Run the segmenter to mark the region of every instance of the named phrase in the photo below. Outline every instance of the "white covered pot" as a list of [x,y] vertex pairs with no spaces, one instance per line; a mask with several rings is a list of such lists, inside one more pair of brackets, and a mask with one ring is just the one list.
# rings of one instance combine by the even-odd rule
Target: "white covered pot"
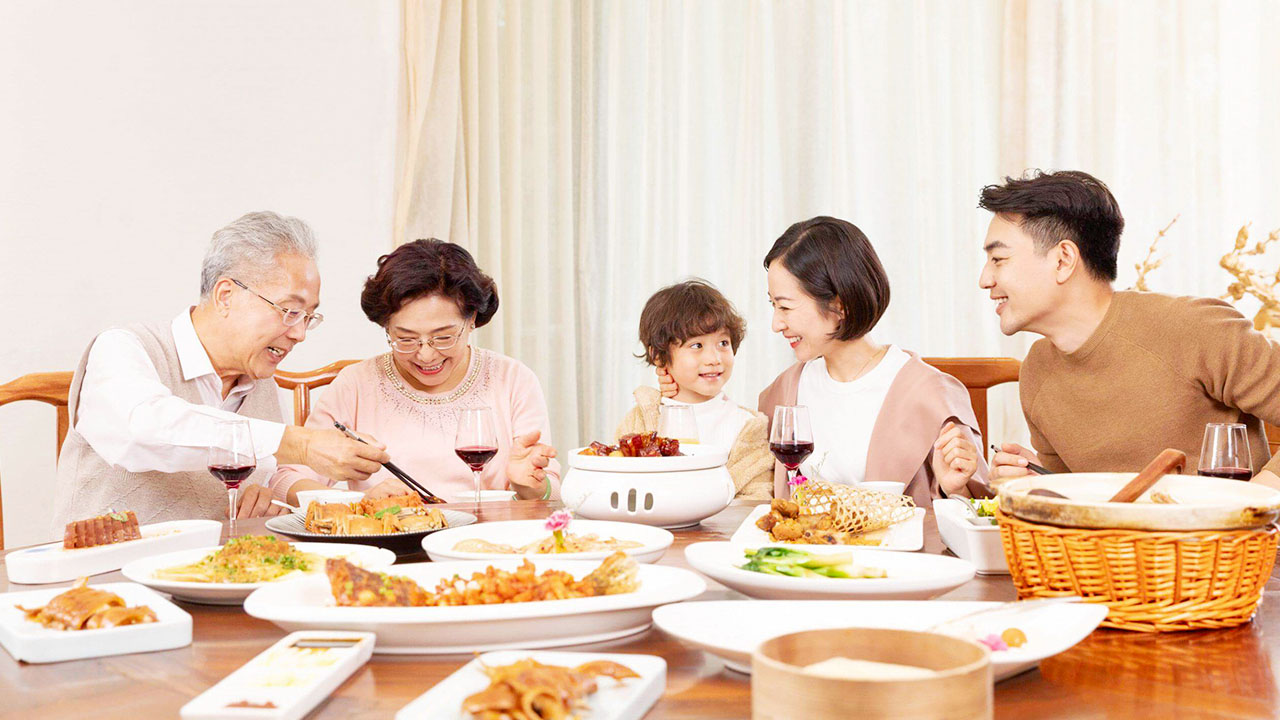
[[680,448],[686,455],[669,457],[610,457],[579,455],[581,448],[573,450],[568,457],[569,468],[562,482],[561,493],[564,504],[580,516],[589,519],[627,521],[668,528],[691,526],[727,507],[735,495],[735,487],[725,465],[728,453],[726,449],[714,446],[685,445]]

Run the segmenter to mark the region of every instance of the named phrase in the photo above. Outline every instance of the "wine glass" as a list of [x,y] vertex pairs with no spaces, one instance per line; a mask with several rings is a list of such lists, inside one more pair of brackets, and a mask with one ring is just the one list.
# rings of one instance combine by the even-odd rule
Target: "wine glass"
[[770,433],[770,450],[778,461],[787,469],[789,486],[802,462],[813,452],[814,445],[808,408],[804,406],[776,406]]
[[455,452],[470,468],[473,474],[476,504],[480,503],[481,481],[481,472],[486,463],[494,457],[498,451],[496,427],[493,410],[487,406],[463,409],[458,411],[458,423],[455,444]]
[[699,436],[697,424],[692,406],[686,405],[669,405],[665,404],[660,406],[658,428],[658,436],[677,439],[681,444],[699,444]]
[[236,527],[238,499],[238,488],[242,482],[252,474],[256,467],[256,457],[253,447],[249,423],[246,419],[216,421],[214,443],[208,448],[208,471],[226,486],[228,493],[228,515],[229,519],[228,540],[237,537]]
[[1248,481],[1252,478],[1253,470],[1246,425],[1238,423],[1210,423],[1206,425],[1198,467],[1198,475]]

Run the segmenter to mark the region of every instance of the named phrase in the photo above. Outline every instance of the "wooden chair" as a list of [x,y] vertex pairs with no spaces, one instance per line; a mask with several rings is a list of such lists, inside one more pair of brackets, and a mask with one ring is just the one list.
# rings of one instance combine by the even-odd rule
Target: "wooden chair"
[[311,390],[330,384],[341,369],[359,360],[340,360],[316,370],[296,373],[280,371],[275,374],[276,385],[293,392],[294,425],[303,425],[311,411]]
[[972,406],[978,422],[983,446],[982,451],[984,456],[988,455],[986,447],[991,442],[988,435],[987,390],[993,386],[1005,383],[1018,381],[1021,363],[1016,358],[922,358],[925,362],[933,367],[958,379],[969,391]]
[[1275,456],[1280,449],[1280,427],[1266,423],[1265,430],[1271,455]]
[[[0,406],[20,400],[35,400],[52,405],[56,411],[56,448],[59,453],[68,431],[69,424],[67,400],[73,372],[48,372],[28,374],[0,386]],[[0,493],[0,551],[4,548],[2,491]]]

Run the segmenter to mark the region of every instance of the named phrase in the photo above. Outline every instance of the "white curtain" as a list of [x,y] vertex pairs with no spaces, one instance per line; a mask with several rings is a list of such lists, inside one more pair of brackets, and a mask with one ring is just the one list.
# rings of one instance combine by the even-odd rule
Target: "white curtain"
[[[401,182],[416,189],[405,214],[471,248],[500,284],[503,308],[480,342],[525,361],[542,378],[559,447],[607,436],[630,403],[630,391],[653,376],[637,359],[636,322],[645,299],[661,286],[695,274],[716,283],[748,319],[749,329],[728,392],[751,407],[759,390],[793,359],[770,329],[761,258],[789,223],[822,213],[850,219],[870,236],[890,274],[894,299],[875,337],[929,355],[1023,355],[1033,338],[1000,336],[990,303],[976,285],[987,214],[975,208],[979,188],[1028,167],[1086,169],[1111,184],[1128,219],[1119,287],[1127,286],[1154,233],[1181,212],[1163,247],[1169,259],[1149,280],[1157,290],[1218,295],[1227,281],[1215,265],[1241,223],[1255,218],[1258,231],[1280,224],[1276,79],[1280,75],[1279,12],[1273,3],[1141,2],[881,2],[700,0],[696,2],[512,2],[474,0],[427,17],[454,17],[462,39],[456,68],[406,43],[406,65],[458,73],[460,115],[418,122],[441,134],[427,145],[459,148],[455,157],[418,164]],[[1013,386],[992,392],[992,438],[1017,440],[1024,432]],[[449,175],[432,198],[421,175]],[[434,29],[418,38],[449,37]]]

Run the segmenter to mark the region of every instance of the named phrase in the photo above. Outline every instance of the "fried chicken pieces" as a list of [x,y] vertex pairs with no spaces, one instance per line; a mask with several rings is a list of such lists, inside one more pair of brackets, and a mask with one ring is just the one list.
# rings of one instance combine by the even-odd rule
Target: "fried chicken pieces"
[[490,680],[489,687],[466,698],[461,709],[479,720],[559,720],[576,717],[572,712],[587,708],[584,698],[597,690],[596,677],[605,676],[618,680],[640,677],[634,671],[622,665],[609,661],[592,661],[573,668],[541,664],[529,658],[509,665],[483,668]]
[[339,606],[450,606],[495,604],[589,597],[631,592],[639,588],[637,564],[621,550],[605,559],[601,565],[578,581],[566,571],[547,570],[538,575],[532,563],[527,559],[514,571],[500,570],[491,566],[467,579],[456,575],[440,582],[434,592],[428,592],[411,580],[364,570],[342,559],[326,559],[326,570],[334,598]]
[[767,532],[773,541],[806,544],[844,545],[879,545],[880,541],[867,539],[861,535],[836,529],[830,513],[805,514],[800,512],[800,506],[795,502],[776,497],[771,503],[769,513],[762,516],[756,522],[757,527]]

